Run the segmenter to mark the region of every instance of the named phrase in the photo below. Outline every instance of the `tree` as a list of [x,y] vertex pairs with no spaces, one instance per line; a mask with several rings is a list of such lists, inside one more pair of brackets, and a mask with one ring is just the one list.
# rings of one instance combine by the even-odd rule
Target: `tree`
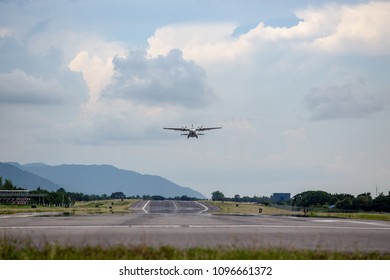
[[370,211],[372,206],[373,198],[372,200],[371,193],[369,192],[367,193],[359,194],[356,198],[356,202],[355,202],[358,208],[358,209],[366,211]]
[[8,179],[5,179],[5,182],[6,183],[2,184],[1,188],[4,190],[16,190],[17,188],[17,187],[13,185],[12,181]]
[[321,206],[328,204],[333,204],[335,201],[334,197],[330,194],[324,191],[305,191],[294,196],[293,199],[293,205],[298,206],[304,207]]
[[61,206],[68,205],[69,205],[70,201],[68,195],[65,190],[65,189],[61,187],[55,192],[50,192],[47,197],[47,201],[50,203],[57,205],[63,205]]
[[372,210],[382,212],[390,212],[390,193],[389,191],[389,195],[386,196],[382,193],[381,193],[373,200],[372,205]]
[[225,197],[223,193],[219,191],[216,191],[212,193],[212,200],[215,201],[224,201]]
[[166,200],[166,198],[160,195],[153,195],[151,198],[151,200]]
[[336,203],[336,207],[337,209],[348,210],[352,210],[353,208],[353,199],[355,198],[346,197]]
[[122,199],[126,198],[125,194],[122,192],[115,192],[111,194],[111,198],[116,199]]

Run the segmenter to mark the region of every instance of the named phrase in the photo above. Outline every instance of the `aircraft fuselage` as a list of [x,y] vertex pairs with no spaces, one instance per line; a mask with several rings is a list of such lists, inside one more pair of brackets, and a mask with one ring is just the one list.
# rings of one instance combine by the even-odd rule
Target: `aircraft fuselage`
[[[181,135],[187,135],[187,138],[194,137],[198,138],[198,135],[196,129],[190,129],[189,128],[188,133],[184,134]],[[202,135],[204,134],[199,134]]]

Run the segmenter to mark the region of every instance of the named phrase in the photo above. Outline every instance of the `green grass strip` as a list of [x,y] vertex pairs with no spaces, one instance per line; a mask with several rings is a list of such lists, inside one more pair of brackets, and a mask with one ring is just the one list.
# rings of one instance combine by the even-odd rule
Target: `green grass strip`
[[0,259],[5,260],[255,260],[259,259],[266,260],[390,260],[390,253],[372,252],[337,252],[318,250],[300,250],[280,248],[193,248],[181,249],[169,246],[156,247],[140,246],[133,247],[117,246],[110,247],[92,246],[78,247],[47,243],[42,246],[35,246],[30,243],[20,243],[20,241],[2,240],[0,243]]

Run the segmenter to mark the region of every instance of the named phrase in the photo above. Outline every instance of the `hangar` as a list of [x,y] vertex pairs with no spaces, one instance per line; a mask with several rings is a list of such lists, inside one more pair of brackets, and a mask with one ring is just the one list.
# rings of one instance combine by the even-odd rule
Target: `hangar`
[[23,205],[28,205],[36,202],[36,200],[31,201],[31,198],[38,198],[38,204],[44,203],[44,198],[47,194],[31,194],[29,190],[0,190],[0,204]]

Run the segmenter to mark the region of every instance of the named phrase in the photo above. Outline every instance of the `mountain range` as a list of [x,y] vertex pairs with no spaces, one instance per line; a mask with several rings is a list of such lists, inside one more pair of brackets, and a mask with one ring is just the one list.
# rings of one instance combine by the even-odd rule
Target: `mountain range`
[[62,186],[66,191],[87,194],[105,194],[109,195],[114,192],[122,192],[127,196],[159,195],[165,197],[187,196],[202,199],[207,197],[191,188],[180,186],[162,177],[154,175],[147,175],[128,170],[120,169],[110,165],[92,165],[66,164],[53,166],[42,163],[21,164],[14,162],[0,163],[0,176],[4,179],[10,179],[14,185],[31,190],[33,190],[39,187],[53,192]]

